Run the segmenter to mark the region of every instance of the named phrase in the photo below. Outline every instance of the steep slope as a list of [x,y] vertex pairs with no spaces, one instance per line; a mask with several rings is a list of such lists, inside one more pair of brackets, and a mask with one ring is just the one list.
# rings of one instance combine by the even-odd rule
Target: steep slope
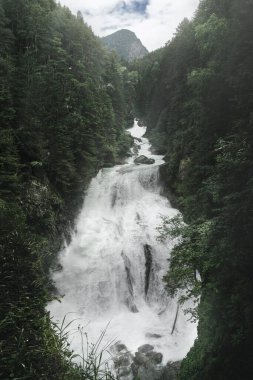
[[51,324],[50,317],[44,307],[51,297],[51,286],[49,274],[62,241],[62,234],[67,237],[66,230],[73,219],[83,196],[84,187],[101,166],[112,165],[130,148],[131,138],[126,138],[125,130],[126,118],[126,103],[131,104],[125,89],[124,81],[128,82],[129,95],[130,90],[127,70],[122,71],[116,57],[106,54],[100,43],[83,21],[73,16],[67,8],[63,8],[52,0],[19,0],[5,0],[0,2],[0,122],[1,128],[0,151],[0,224],[1,229],[0,244],[0,303],[1,307],[0,328],[0,379],[14,378],[39,380],[46,379],[62,380],[90,378],[69,362],[71,355],[62,338],[56,336],[57,327]]
[[199,319],[198,338],[181,367],[180,380],[247,380],[252,378],[253,330],[252,326],[253,312],[252,298],[253,290],[252,272],[253,268],[252,252],[253,248],[252,232],[253,210],[253,135],[252,130],[253,90],[253,49],[252,2],[244,0],[202,0],[193,21],[184,20],[178,28],[176,35],[160,54],[148,56],[136,64],[139,69],[138,101],[139,113],[152,131],[148,136],[159,151],[166,153],[166,163],[162,169],[162,175],[169,187],[177,196],[179,206],[183,213],[186,226],[178,219],[171,223],[165,220],[163,234],[180,238],[180,243],[172,252],[169,272],[166,278],[169,291],[174,294],[187,284],[189,296],[202,297],[197,311]]
[[127,61],[131,62],[136,59],[142,58],[148,54],[148,50],[144,47],[141,41],[137,37],[134,32],[126,29],[123,29],[105,37],[101,38],[101,40],[105,47],[112,51],[116,51],[119,56]]

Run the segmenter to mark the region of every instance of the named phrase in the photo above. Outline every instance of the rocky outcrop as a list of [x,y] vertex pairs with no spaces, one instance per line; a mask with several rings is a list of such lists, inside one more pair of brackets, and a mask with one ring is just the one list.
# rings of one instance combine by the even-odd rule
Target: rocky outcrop
[[128,351],[126,346],[120,342],[116,342],[113,346],[110,347],[110,350],[113,356],[114,368],[117,375],[117,378],[123,380],[132,380],[133,378],[132,369],[133,355]]
[[101,41],[104,46],[111,51],[115,51],[119,56],[129,62],[136,60],[134,59],[139,59],[143,57],[148,54],[148,50],[144,47],[142,43],[137,37],[134,32],[126,29],[122,29],[105,37],[101,37]]
[[159,380],[177,380],[179,375],[181,363],[181,361],[177,361],[179,362],[170,362],[164,367],[163,368],[160,375]]
[[162,186],[161,188],[163,189],[161,193],[164,196],[169,200],[173,208],[179,209],[179,205],[178,201],[177,196],[175,193],[175,187],[174,185],[172,189],[171,183],[173,182],[169,174],[168,164],[166,163],[159,166],[159,173],[160,179]]
[[180,369],[181,362],[170,362],[165,366],[161,366],[162,360],[162,353],[151,351],[145,354],[136,353],[134,359],[134,364],[132,365],[133,373],[134,376],[132,380],[178,380],[178,377]]
[[143,155],[142,155],[138,157],[134,160],[135,165],[136,164],[143,164],[150,165],[155,163],[155,160],[147,157]]
[[152,256],[151,247],[147,244],[145,245],[144,245],[145,263],[145,296],[147,297],[150,281],[150,277],[152,265]]
[[129,295],[126,300],[126,304],[130,311],[134,313],[138,313],[138,310],[134,302],[133,291],[133,286],[134,280],[131,274],[131,263],[128,257],[122,251],[121,255],[123,259],[125,265],[125,269],[126,273]]
[[164,366],[162,363],[163,357],[162,353],[154,351],[154,346],[147,344],[140,346],[133,356],[129,351],[126,346],[120,342],[116,342],[110,349],[113,359],[115,371],[119,380],[177,380],[178,378],[181,362],[169,362]]

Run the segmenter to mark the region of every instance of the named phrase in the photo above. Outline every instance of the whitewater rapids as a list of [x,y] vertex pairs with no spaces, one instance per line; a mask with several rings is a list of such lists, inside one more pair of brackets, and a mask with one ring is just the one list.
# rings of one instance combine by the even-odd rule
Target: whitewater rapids
[[59,260],[62,270],[53,273],[53,279],[60,295],[64,296],[60,303],[56,300],[47,305],[54,320],[61,322],[67,313],[66,324],[71,320],[75,320],[69,327],[71,348],[78,354],[82,354],[81,339],[77,326],[82,325],[90,341],[96,342],[101,333],[110,321],[102,344],[121,341],[133,354],[139,346],[148,343],[154,346],[154,350],[163,354],[163,362],[180,360],[187,354],[197,335],[195,324],[188,321],[189,315],[185,316],[180,307],[175,332],[171,335],[177,309],[177,299],[170,299],[166,293],[162,279],[169,267],[168,259],[173,242],[164,244],[157,240],[157,228],[161,223],[161,216],[173,217],[177,212],[161,194],[159,182],[159,166],[164,162],[163,157],[151,154],[149,140],[142,137],[146,131],[146,127],[139,127],[136,120],[133,127],[129,130],[139,148],[138,155],[144,155],[155,160],[153,165],[134,165],[136,155],[129,158],[126,164],[107,169],[102,169],[91,182],[73,233],[71,243],[63,249],[59,256]]

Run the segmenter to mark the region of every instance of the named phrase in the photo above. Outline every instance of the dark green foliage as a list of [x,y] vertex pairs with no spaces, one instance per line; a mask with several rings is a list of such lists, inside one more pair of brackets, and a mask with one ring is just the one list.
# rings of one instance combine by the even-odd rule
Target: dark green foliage
[[[153,75],[154,55],[145,57],[140,70],[146,70],[137,87],[139,115],[145,118],[151,130],[150,137],[159,150],[166,150],[166,165],[161,172],[167,185],[176,195],[186,223],[178,228],[177,223],[171,228],[165,220],[165,232],[182,234],[182,241],[175,247],[171,257],[171,272],[165,277],[172,295],[186,285],[194,296],[201,294],[201,301],[197,310],[199,317],[199,338],[183,363],[180,378],[184,380],[235,380],[252,378],[253,324],[253,280],[253,243],[252,239],[253,213],[253,186],[252,182],[253,164],[253,132],[252,125],[253,103],[253,26],[252,22],[253,2],[246,0],[202,0],[193,22],[183,21],[173,39],[162,51],[158,60],[158,71]],[[194,281],[196,268],[201,276],[201,283]]]
[[48,379],[71,380],[87,378],[85,372],[71,363],[72,354],[68,349],[66,341],[56,334],[56,330],[45,310],[45,305],[50,299],[51,282],[49,278],[49,268],[55,264],[56,254],[60,248],[63,235],[68,238],[68,226],[72,222],[82,201],[84,190],[92,176],[104,165],[113,165],[128,152],[131,142],[124,132],[131,116],[132,84],[127,82],[131,75],[114,57],[106,53],[98,40],[80,17],[73,16],[67,8],[59,6],[52,0],[0,0],[0,119],[1,127],[0,158],[0,215],[1,219],[0,262],[1,315],[0,328],[0,379]]

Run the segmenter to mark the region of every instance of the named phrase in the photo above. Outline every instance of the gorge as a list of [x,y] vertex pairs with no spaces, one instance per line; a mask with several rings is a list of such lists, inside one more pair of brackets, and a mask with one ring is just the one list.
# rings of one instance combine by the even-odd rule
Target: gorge
[[[163,354],[163,363],[181,360],[188,352],[196,337],[196,324],[189,322],[189,315],[185,316],[180,306],[174,333],[173,326],[177,312],[177,298],[172,299],[167,295],[163,278],[168,269],[169,251],[173,244],[172,240],[167,244],[157,241],[158,232],[157,228],[161,223],[161,216],[172,217],[179,211],[172,208],[168,200],[162,196],[159,180],[159,166],[164,162],[162,156],[153,155],[150,150],[151,147],[147,138],[143,137],[147,127],[140,127],[135,119],[134,126],[129,131],[135,139],[135,146],[138,146],[138,153],[128,158],[126,164],[100,170],[97,176],[92,180],[87,192],[81,212],[77,219],[75,230],[72,235],[72,240],[59,255],[59,260],[62,270],[55,272],[53,278],[59,294],[64,295],[60,304],[57,300],[48,305],[54,320],[61,320],[66,316],[65,324],[75,320],[70,325],[71,348],[81,356],[83,343],[78,326],[83,325],[83,332],[87,333],[89,341],[96,343],[101,333],[109,322],[102,344],[111,346],[117,342],[123,344],[133,356],[139,347],[148,344],[152,345],[155,351]],[[143,155],[154,160],[154,165],[136,165],[133,160]]]
[[[80,12],[75,15],[54,0],[0,0],[0,118],[1,128],[0,151],[0,303],[0,379],[28,380],[113,380],[116,376],[99,370],[100,356],[98,348],[111,358],[117,374],[126,379],[172,380],[182,358],[178,379],[185,380],[251,380],[253,371],[253,280],[253,241],[252,237],[253,215],[253,0],[201,0],[193,18],[183,19],[166,45],[138,59],[126,61],[103,47]],[[198,324],[196,338],[196,327],[183,312],[178,300],[187,301]],[[87,364],[85,359],[87,345],[95,349]],[[149,17],[148,2],[143,0],[141,9],[147,9],[145,20]],[[142,122],[132,128],[134,115]],[[151,27],[149,32],[159,36],[159,29]],[[173,361],[173,369],[166,365],[167,361]],[[123,43],[130,33],[123,32]]]

